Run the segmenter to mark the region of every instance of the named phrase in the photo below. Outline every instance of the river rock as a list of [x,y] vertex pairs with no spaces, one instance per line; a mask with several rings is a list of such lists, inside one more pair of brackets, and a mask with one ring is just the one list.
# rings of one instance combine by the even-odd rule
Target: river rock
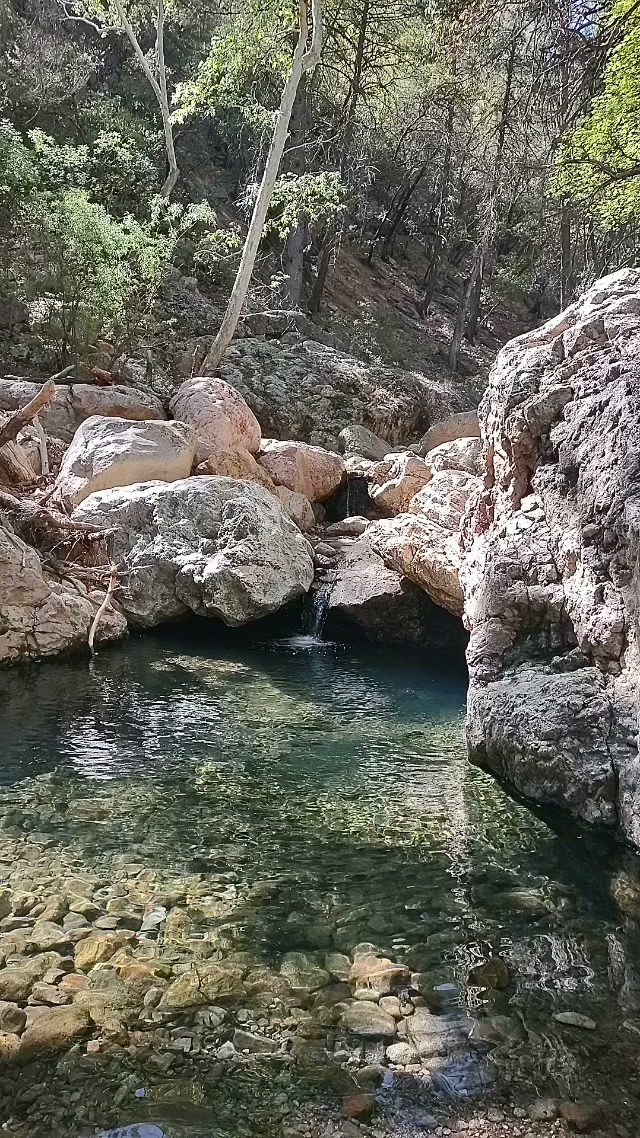
[[0,1032],[5,1033],[20,1034],[25,1025],[26,1019],[25,1012],[15,1003],[2,1000],[0,1003]]
[[283,486],[277,486],[274,491],[287,514],[298,528],[305,533],[314,529],[316,525],[316,519],[310,500],[302,494],[292,491]]
[[436,603],[457,616],[462,616],[464,600],[460,579],[461,558],[460,537],[437,524],[416,514],[402,514],[392,519],[384,519],[371,525],[367,531],[367,537],[375,551],[380,555],[387,566],[413,581],[426,591]]
[[223,379],[199,376],[188,380],[180,386],[170,404],[173,417],[189,424],[194,428],[197,438],[197,459],[199,463],[221,452],[239,450],[256,455],[260,447],[261,431],[258,421],[238,390]]
[[282,442],[274,439],[263,439],[260,451],[259,461],[276,484],[302,495],[312,502],[323,501],[335,491],[344,477],[344,462],[340,456],[322,448],[301,442],[291,441]]
[[[80,582],[68,583],[46,571],[36,551],[15,535],[9,527],[0,524],[0,662],[25,658],[50,656],[87,644],[89,629],[105,594],[99,590],[87,590]],[[111,605],[106,611],[97,631],[96,644],[121,638],[127,631],[126,620],[116,605]]]
[[381,513],[392,516],[407,512],[410,503],[420,489],[428,483],[432,476],[431,471],[421,458],[410,452],[405,452],[375,465],[369,472],[369,495]]
[[155,479],[169,482],[189,476],[195,455],[196,440],[192,428],[182,423],[151,420],[140,422],[114,417],[91,416],[80,425],[64,458],[55,485],[55,495],[70,512],[93,492]]
[[85,1034],[90,1025],[89,1014],[85,1009],[74,1004],[70,1006],[46,1008],[25,1031],[20,1040],[20,1049],[19,1056],[21,1060],[30,1060],[40,1054],[65,1049]]
[[106,932],[87,937],[79,942],[75,949],[75,966],[80,971],[87,971],[97,964],[108,961],[122,945],[126,943],[126,937],[116,933]]
[[416,1008],[414,1014],[405,1021],[408,1041],[415,1047],[421,1058],[430,1058],[434,1056],[453,1054],[462,1049],[468,1040],[472,1027],[472,1022],[464,1013],[441,1015],[434,1015],[425,1008]]
[[595,1030],[597,1026],[596,1022],[592,1019],[580,1013],[569,1011],[554,1014],[553,1018],[557,1022],[565,1025],[582,1028],[588,1030]]
[[393,1065],[404,1066],[416,1063],[420,1059],[417,1050],[410,1044],[406,1042],[399,1042],[389,1045],[386,1049],[386,1057]]
[[196,477],[171,483],[149,482],[126,488],[98,492],[84,501],[72,517],[114,527],[113,556],[128,574],[120,596],[125,613],[134,624],[149,627],[191,611],[199,615],[218,618],[234,627],[274,612],[286,602],[305,593],[312,583],[314,570],[310,547],[273,495],[260,486],[231,478]]
[[395,1019],[375,1003],[366,1001],[356,1001],[344,1011],[341,1021],[343,1028],[352,1034],[364,1037],[377,1038],[392,1037],[396,1035],[397,1027]]
[[389,994],[398,986],[407,983],[410,978],[410,969],[404,965],[393,962],[387,958],[379,956],[373,952],[363,952],[356,955],[349,974],[349,982],[355,990],[368,988],[377,991],[380,995]]
[[640,845],[640,809],[637,713],[639,556],[640,546],[640,384],[637,377],[640,346],[640,271],[624,269],[596,283],[562,315],[507,345],[498,355],[479,413],[487,460],[487,486],[465,524],[463,578],[466,623],[470,626],[468,737],[471,758],[537,801],[559,804],[586,821],[619,825],[631,840]]
[[468,410],[453,414],[444,419],[434,423],[422,437],[416,449],[417,453],[424,456],[442,444],[451,442],[458,439],[481,436],[478,413],[476,410]]
[[304,953],[296,952],[290,952],[283,957],[280,970],[282,975],[293,989],[313,992],[329,984],[331,978],[328,972],[323,969]]
[[20,1048],[20,1038],[17,1034],[8,1032],[0,1031],[0,1064],[13,1062],[17,1059]]
[[479,477],[484,476],[484,460],[482,439],[478,437],[462,437],[452,441],[443,443],[429,451],[424,458],[425,464],[431,472],[433,476],[443,470],[458,470]]
[[[144,392],[133,388],[113,385],[101,387],[89,384],[57,385],[55,399],[39,413],[39,419],[46,433],[67,443],[71,441],[79,425],[90,416],[112,416],[130,420],[167,419],[161,401],[150,392]],[[33,398],[40,389],[40,384],[24,380],[0,379],[0,410],[13,411],[23,406]]]
[[446,613],[433,603],[425,591],[407,577],[386,566],[365,535],[350,545],[336,564],[335,579],[328,594],[326,634],[329,639],[344,621],[372,642],[429,644],[431,646],[448,647],[455,641],[462,646],[461,627]]
[[384,459],[391,449],[391,444],[380,438],[365,427],[358,425],[354,425],[343,428],[338,437],[339,450],[346,456],[356,455],[376,462]]
[[258,483],[275,494],[275,487],[273,481],[266,471],[249,451],[239,448],[232,450],[224,450],[215,452],[199,463],[196,473],[202,475],[211,475],[235,478]]

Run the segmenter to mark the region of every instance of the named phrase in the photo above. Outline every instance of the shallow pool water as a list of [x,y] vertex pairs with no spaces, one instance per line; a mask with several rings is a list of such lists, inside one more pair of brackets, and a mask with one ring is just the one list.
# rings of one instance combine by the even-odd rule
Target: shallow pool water
[[[239,645],[212,639],[205,625],[140,639],[86,660],[50,663],[1,673],[2,759],[0,794],[0,875],[15,888],[39,849],[37,885],[49,860],[55,872],[97,875],[97,899],[125,874],[138,880],[142,907],[146,886],[175,895],[188,913],[188,928],[172,946],[179,960],[249,951],[276,972],[285,953],[301,952],[322,966],[329,952],[349,954],[364,941],[428,979],[445,1017],[465,1012],[475,1021],[470,1049],[426,1066],[423,1076],[434,1094],[453,1097],[498,1089],[584,1098],[598,1097],[605,1085],[631,1100],[638,1089],[640,1042],[640,936],[640,883],[637,858],[614,842],[522,805],[467,761],[463,737],[465,674],[439,661],[397,652],[323,644],[304,636]],[[150,1090],[145,1104],[124,1101],[118,1122],[147,1117],[174,1135],[219,1133],[207,1110],[209,1090],[183,1096],[175,1113],[170,1079]],[[312,1041],[316,1056],[352,1048],[346,1066],[357,1064],[358,1043],[334,1025]],[[596,1023],[595,1029],[560,1023],[554,1015],[574,1011]],[[383,1059],[384,1046],[371,1044],[360,1053],[363,1062]],[[151,951],[163,951],[161,924],[146,936]],[[496,976],[482,967],[498,958],[505,964]],[[253,1089],[244,1105],[251,1127]]]

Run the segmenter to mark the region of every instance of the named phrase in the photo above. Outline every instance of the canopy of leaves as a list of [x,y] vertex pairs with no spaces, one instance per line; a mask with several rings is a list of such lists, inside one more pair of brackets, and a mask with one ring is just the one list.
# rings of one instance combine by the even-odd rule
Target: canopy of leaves
[[559,153],[555,178],[555,190],[561,196],[579,203],[607,229],[613,229],[626,222],[640,218],[640,9],[634,0],[617,0],[612,9],[610,23],[622,27],[622,37],[610,54],[606,65],[602,92],[593,100],[590,114],[566,137]]

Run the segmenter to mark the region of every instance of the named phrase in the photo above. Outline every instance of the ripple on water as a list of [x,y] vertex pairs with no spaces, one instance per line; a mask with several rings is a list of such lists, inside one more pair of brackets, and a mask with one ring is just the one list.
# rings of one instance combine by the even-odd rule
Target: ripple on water
[[[107,876],[122,855],[198,893],[191,934],[221,950],[247,950],[276,966],[284,952],[347,953],[364,940],[409,965],[431,1011],[469,1013],[474,1020],[475,1058],[460,1053],[433,1067],[433,1088],[457,1096],[485,1087],[490,1071],[565,1095],[583,1094],[619,1067],[618,1052],[635,1065],[640,1037],[622,1026],[640,1022],[639,943],[635,924],[640,912],[637,858],[595,836],[527,810],[466,760],[463,739],[465,678],[429,659],[322,644],[305,635],[239,650],[176,636],[141,639],[87,662],[58,662],[1,674],[3,753],[0,824],[8,836],[35,831],[80,863]],[[585,1013],[599,1025],[591,1036],[553,1021],[554,1013],[567,1010]],[[484,970],[499,956],[507,965],[506,981]]]

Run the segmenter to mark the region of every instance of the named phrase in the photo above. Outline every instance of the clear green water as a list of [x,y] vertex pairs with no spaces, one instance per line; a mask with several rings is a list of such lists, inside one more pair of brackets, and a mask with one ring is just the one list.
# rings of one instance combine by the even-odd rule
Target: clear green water
[[[621,1097],[636,1094],[640,1048],[640,936],[640,883],[637,858],[608,840],[518,804],[489,777],[468,764],[463,743],[465,675],[407,653],[314,645],[301,638],[241,646],[212,642],[204,628],[139,639],[87,661],[58,662],[1,674],[2,764],[0,795],[0,859],[22,839],[39,843],[51,859],[101,873],[107,883],[114,868],[129,860],[174,885],[183,881],[226,894],[223,904],[194,920],[193,946],[204,938],[220,953],[248,949],[276,968],[284,951],[347,952],[364,940],[444,984],[445,1004],[464,1006],[487,1031],[496,1015],[509,1017],[511,1038],[483,1042],[500,1086],[579,1097],[597,1097],[605,1084]],[[469,975],[475,965],[499,953],[509,967],[509,988],[490,992]],[[559,1011],[579,1011],[597,1022],[596,1032],[564,1027],[552,1018]],[[215,1133],[180,1123],[163,1118],[170,1134]],[[149,1115],[162,1123],[160,1102]]]

